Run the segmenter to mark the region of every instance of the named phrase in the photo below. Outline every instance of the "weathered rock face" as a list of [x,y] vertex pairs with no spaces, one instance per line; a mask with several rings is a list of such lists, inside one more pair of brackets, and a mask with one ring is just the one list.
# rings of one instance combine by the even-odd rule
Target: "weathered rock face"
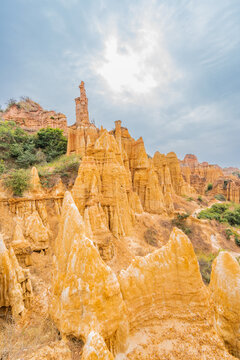
[[154,162],[148,156],[145,149],[144,143],[142,138],[140,138],[136,141],[130,136],[128,130],[121,126],[121,120],[115,122],[115,130],[111,132],[115,137],[122,153],[122,157],[126,168],[131,170],[133,189],[139,196],[142,206],[145,211],[156,213],[161,213],[167,210],[171,212],[173,209],[173,205],[171,197],[168,192],[169,189],[168,184],[164,187],[159,183],[158,172]]
[[102,337],[97,333],[93,331],[88,335],[88,337],[86,343],[84,347],[82,356],[81,360],[114,360],[114,358],[112,354],[108,349]]
[[[55,236],[57,232],[57,225],[56,220],[60,213],[62,201],[65,190],[62,183],[60,183],[49,193],[44,190],[41,185],[37,170],[34,166],[31,171],[31,185],[30,190],[24,193],[24,197],[18,198],[12,198],[10,193],[8,197],[0,197],[0,230],[4,235],[4,239],[8,246],[13,240],[14,242],[13,246],[17,256],[22,265],[24,265],[25,260],[23,259],[25,256],[28,263],[28,254],[31,254],[32,250],[37,251],[48,248],[51,237]],[[18,223],[18,235],[14,234]],[[32,249],[29,253],[29,245]],[[22,235],[19,228],[21,228]]]
[[215,317],[215,326],[218,333],[224,341],[226,346],[231,354],[239,358],[240,356],[240,267],[236,259],[228,252],[220,252],[220,253],[213,263],[210,286],[212,297],[214,303]]
[[72,335],[86,341],[91,331],[96,331],[105,339],[113,350],[124,344],[127,333],[127,323],[125,317],[125,307],[120,290],[120,287],[116,277],[109,267],[104,263],[92,241],[85,236],[85,225],[81,216],[74,202],[70,193],[66,192],[63,203],[61,224],[59,234],[55,246],[55,260],[53,276],[52,301],[50,307],[50,312],[52,317],[57,324],[62,333],[66,335]]
[[134,212],[141,212],[141,207],[137,198],[132,189],[130,172],[125,167],[123,163],[118,145],[114,137],[105,130],[97,140],[94,145],[88,148],[88,156],[84,157],[79,169],[79,173],[72,190],[73,197],[82,216],[87,216],[94,236],[98,238],[101,233],[106,237],[106,231],[111,231],[112,234],[117,237],[122,235],[126,235],[131,231],[134,220]]
[[236,178],[232,177],[219,177],[213,184],[213,188],[211,192],[212,195],[222,194],[227,199],[225,200],[236,202],[234,203],[239,203],[240,201],[240,180]]
[[224,176],[230,176],[234,174],[232,173],[240,173],[240,169],[235,167],[226,167],[222,169]]
[[185,181],[182,176],[181,170],[178,158],[174,152],[171,152],[166,155],[166,159],[168,167],[169,167],[172,185],[174,190],[177,195],[189,195],[194,193],[194,189],[187,183]]
[[0,236],[0,311],[2,307],[7,308],[11,308],[12,313],[14,317],[15,317],[23,313],[25,308],[29,306],[32,292],[31,282],[29,278],[29,270],[23,270],[19,265],[16,257],[12,248],[9,250],[7,250],[3,240],[2,236]]
[[187,154],[187,156],[186,154],[182,163],[186,166],[193,167],[197,167],[199,164],[197,157],[193,154]]
[[213,184],[213,189],[209,194],[213,195],[222,194],[227,200],[232,201],[238,203],[240,202],[240,181],[236,176],[231,175],[231,171],[235,168],[230,168],[225,170],[216,165],[209,165],[207,162],[199,163],[195,155],[187,154],[181,164],[181,169],[184,179],[200,194],[205,194],[206,189],[208,184]]
[[223,175],[222,169],[216,165],[209,165],[207,162],[199,163],[197,157],[191,154],[187,154],[184,159],[181,163],[181,169],[183,176],[187,183],[188,183],[200,194],[204,194],[208,184],[213,182]]
[[24,237],[23,232],[21,226],[17,223],[14,231],[13,238],[11,244],[12,247],[20,265],[23,266],[29,266],[32,264],[31,257],[32,249],[30,244]]
[[164,202],[165,206],[168,210],[173,211],[174,209],[172,195],[173,197],[174,192],[171,179],[170,171],[168,166],[166,156],[163,154],[158,153],[160,152],[155,152],[153,159],[154,166],[156,170],[158,177],[159,183],[162,190],[162,192],[164,196]]
[[[72,355],[70,350],[67,346],[64,341],[60,341],[58,342],[53,342],[46,346],[42,347],[41,348],[30,355],[26,356],[24,356],[24,360],[70,360],[72,359]],[[23,360],[22,356],[21,358],[17,360]]]
[[208,307],[208,295],[202,280],[197,260],[191,242],[181,230],[174,228],[169,241],[164,247],[146,256],[135,259],[127,270],[120,272],[119,279],[122,294],[128,310],[128,317],[131,329],[136,328],[141,324],[159,319],[169,315],[173,316],[188,317],[193,314],[202,316]]
[[14,121],[21,127],[25,130],[31,132],[36,132],[42,128],[50,127],[62,129],[65,135],[67,134],[67,120],[65,115],[61,113],[57,113],[54,111],[47,111],[43,109],[40,105],[33,101],[29,99],[21,102],[15,105],[13,105],[2,114],[2,119],[10,121],[10,120]]
[[[169,358],[173,355],[175,359],[197,360],[201,356],[218,360],[227,359],[234,359],[226,352],[211,323],[211,308],[209,294],[202,281],[197,260],[191,243],[183,232],[175,228],[171,234],[169,242],[162,248],[144,257],[136,257],[125,271],[121,271],[118,280],[110,269],[101,259],[97,250],[91,241],[85,235],[85,224],[74,203],[70,193],[66,193],[64,199],[60,232],[56,243],[54,272],[50,311],[52,317],[63,334],[83,339],[85,343],[82,356],[83,360],[113,360],[113,354],[121,352],[116,358],[122,358],[131,360]],[[124,353],[124,343],[130,344]]]

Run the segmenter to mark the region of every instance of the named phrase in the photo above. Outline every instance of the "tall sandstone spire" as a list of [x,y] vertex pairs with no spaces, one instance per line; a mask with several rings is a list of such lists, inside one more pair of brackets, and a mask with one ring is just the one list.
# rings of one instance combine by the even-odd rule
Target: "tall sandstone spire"
[[80,97],[78,97],[75,99],[76,107],[76,122],[77,126],[85,124],[89,124],[88,102],[88,100],[86,96],[86,93],[83,80],[79,86],[80,90]]
[[94,144],[96,140],[99,136],[99,129],[97,129],[93,122],[89,122],[88,104],[88,100],[86,96],[85,86],[82,80],[79,86],[80,90],[80,97],[75,98],[76,110],[76,123],[69,127],[68,128],[68,139],[67,154],[69,155],[75,153],[82,156],[85,156],[87,147],[91,144]]

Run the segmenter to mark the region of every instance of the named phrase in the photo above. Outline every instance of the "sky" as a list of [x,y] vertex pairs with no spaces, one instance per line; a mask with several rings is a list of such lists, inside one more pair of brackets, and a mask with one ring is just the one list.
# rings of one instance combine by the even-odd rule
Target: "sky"
[[90,119],[95,121],[98,128],[102,125],[109,130],[113,129],[115,120],[122,120],[122,125],[128,127],[130,133],[134,138],[143,137],[147,153],[153,155],[156,150],[162,153],[174,151],[181,160],[188,153],[194,153],[199,160],[223,166],[233,166],[240,167],[239,144],[240,122],[240,0],[54,0],[1,0],[0,16],[0,103],[4,109],[9,98],[18,99],[22,96],[28,96],[47,110],[53,110],[66,114],[69,124],[75,123],[75,97],[79,96],[79,83],[84,80],[89,103]]

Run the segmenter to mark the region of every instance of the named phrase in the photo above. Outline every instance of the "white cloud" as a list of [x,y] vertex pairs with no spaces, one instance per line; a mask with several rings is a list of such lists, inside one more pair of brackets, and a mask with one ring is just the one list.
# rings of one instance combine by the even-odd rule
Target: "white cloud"
[[[111,31],[108,31],[109,23],[101,26],[96,26],[103,36],[103,41],[104,45],[102,51],[92,61],[91,67],[93,72],[99,76],[106,82],[109,91],[111,95],[119,100],[131,102],[139,96],[152,94],[156,88],[164,93],[172,83],[181,77],[182,75],[175,65],[167,49],[161,24],[150,21],[154,14],[145,14],[145,9],[141,7],[141,11],[136,12],[131,21],[130,27],[134,35],[124,39],[123,35],[112,27],[112,20],[111,23]],[[104,37],[104,34],[112,34]]]
[[48,20],[54,32],[55,31],[56,33],[65,34],[66,32],[66,25],[64,19],[57,11],[49,9],[48,9],[44,11],[44,15]]

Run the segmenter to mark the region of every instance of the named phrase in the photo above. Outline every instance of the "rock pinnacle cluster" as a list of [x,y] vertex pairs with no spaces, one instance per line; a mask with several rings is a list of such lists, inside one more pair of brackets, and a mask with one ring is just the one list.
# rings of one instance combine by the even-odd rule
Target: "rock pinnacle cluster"
[[[0,359],[24,360],[147,360],[151,359],[172,360],[240,359],[240,269],[238,259],[240,251],[232,235],[226,239],[226,228],[224,224],[197,218],[198,211],[221,201],[214,199],[215,194],[222,195],[227,200],[239,203],[240,186],[238,179],[216,165],[200,163],[195,155],[189,153],[181,162],[173,151],[166,155],[156,151],[153,158],[146,153],[143,137],[135,140],[120,120],[115,121],[115,128],[109,131],[89,121],[88,101],[83,80],[79,86],[80,96],[75,99],[76,111],[76,122],[67,128],[68,140],[66,159],[76,156],[79,164],[72,184],[59,180],[51,187],[43,186],[41,168],[36,166],[29,171],[29,188],[20,196],[14,196],[0,178]],[[47,126],[49,114],[38,108],[31,109],[27,126],[34,123],[33,132],[37,129],[41,120]],[[4,116],[15,116],[20,125],[23,109],[15,107]],[[207,286],[204,275],[209,264],[212,269]],[[233,229],[233,235],[238,236],[238,229]],[[52,162],[49,166],[54,175]]]

